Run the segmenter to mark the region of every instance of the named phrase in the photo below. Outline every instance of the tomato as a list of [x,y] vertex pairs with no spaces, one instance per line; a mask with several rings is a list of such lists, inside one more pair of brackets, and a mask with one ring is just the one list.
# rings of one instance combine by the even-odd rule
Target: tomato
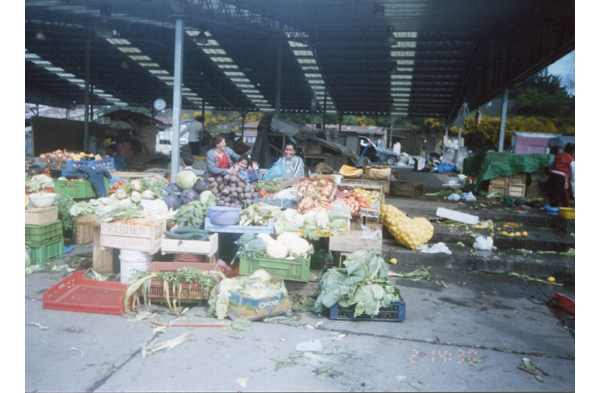
[[259,197],[260,195],[261,199],[265,199],[267,195],[267,194],[266,190],[262,189],[259,192]]

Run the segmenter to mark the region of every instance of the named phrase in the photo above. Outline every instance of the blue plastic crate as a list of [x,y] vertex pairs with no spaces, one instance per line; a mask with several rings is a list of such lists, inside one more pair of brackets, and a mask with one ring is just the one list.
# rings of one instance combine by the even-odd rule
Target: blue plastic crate
[[80,166],[88,166],[94,169],[97,168],[103,168],[107,170],[111,170],[115,168],[114,158],[110,157],[105,159],[97,160],[83,160],[79,161],[69,160],[67,163],[67,170],[75,169]]
[[236,234],[255,233],[261,233],[274,234],[275,232],[274,225],[275,219],[271,219],[267,226],[250,226],[228,225],[230,226],[215,225],[211,223],[210,218],[206,217],[205,220],[205,224],[204,228],[214,233],[232,233]]
[[330,308],[330,313],[329,318],[333,320],[371,321],[384,321],[395,322],[404,321],[406,316],[406,301],[400,301],[398,302],[392,302],[389,308],[381,308],[378,314],[372,317],[368,315],[364,314],[354,319],[354,307],[347,309],[340,309],[337,303]]

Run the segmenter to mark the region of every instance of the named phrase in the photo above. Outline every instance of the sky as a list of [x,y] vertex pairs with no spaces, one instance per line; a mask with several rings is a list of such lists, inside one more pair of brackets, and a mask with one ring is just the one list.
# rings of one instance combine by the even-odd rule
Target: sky
[[567,89],[570,94],[575,95],[575,51],[573,51],[548,67],[549,74],[561,77],[561,82]]

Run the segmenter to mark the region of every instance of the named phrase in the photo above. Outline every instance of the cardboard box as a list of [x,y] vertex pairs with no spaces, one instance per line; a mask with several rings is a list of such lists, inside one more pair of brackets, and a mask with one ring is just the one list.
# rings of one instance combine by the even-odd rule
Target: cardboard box
[[25,225],[35,225],[39,226],[48,224],[54,222],[58,220],[58,206],[49,206],[51,207],[39,208],[25,208]]
[[[282,293],[276,296],[265,298],[252,298],[246,297],[231,291],[230,292],[228,315],[232,320],[242,316],[249,320],[256,320],[271,316],[283,314],[291,311],[291,307],[288,295],[286,289],[286,294]],[[281,277],[271,276],[271,283],[281,283],[284,288],[285,286],[284,280]]]

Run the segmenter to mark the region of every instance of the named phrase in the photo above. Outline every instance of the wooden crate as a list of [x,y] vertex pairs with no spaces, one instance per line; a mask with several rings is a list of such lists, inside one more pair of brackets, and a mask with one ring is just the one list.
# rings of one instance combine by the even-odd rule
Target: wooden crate
[[100,230],[101,235],[100,246],[104,247],[142,251],[154,254],[160,250],[163,232],[166,230],[166,219],[158,219],[148,226],[116,224],[109,222],[110,218],[102,222]]
[[86,225],[79,225],[75,224],[73,244],[87,244],[93,242],[93,233],[94,227]]
[[398,196],[410,198],[415,198],[419,197],[423,195],[423,189],[424,185],[420,183],[415,183],[397,182],[395,181],[390,183],[390,195],[394,196]]
[[172,253],[185,254],[195,254],[212,256],[214,254],[218,251],[218,233],[215,233],[210,236],[208,241],[194,240],[182,240],[166,238],[165,236],[162,237],[161,246],[161,251],[163,255]]
[[514,197],[524,197],[525,195],[526,186],[523,184],[510,184],[508,188],[508,195]]
[[519,174],[511,175],[509,178],[509,184],[521,185],[525,185],[527,180],[527,175],[526,173],[523,173]]
[[362,230],[348,230],[343,232],[331,231],[329,242],[329,251],[352,252],[363,250],[373,250],[377,255],[381,255],[382,249],[382,232],[380,231],[377,239],[370,239],[362,238],[363,232]]
[[157,219],[148,226],[136,225],[129,225],[117,224],[110,222],[112,219],[107,219],[101,222],[101,234],[103,235],[135,238],[154,239],[162,237],[163,233],[166,229],[166,219]]
[[487,193],[491,194],[495,192],[499,191],[504,195],[508,195],[508,187],[500,186],[490,185],[489,184]]
[[509,183],[509,178],[506,176],[502,177],[500,177],[492,179],[490,179],[489,184],[489,186],[500,187],[508,187]]
[[25,225],[35,225],[39,226],[48,224],[54,222],[58,220],[58,206],[49,206],[51,207],[39,208],[25,208]]
[[285,284],[287,290],[289,295],[300,294],[311,297],[318,297],[320,290],[320,281],[323,274],[323,270],[309,270],[309,277],[308,282],[303,282],[287,280],[284,280]]
[[119,253],[118,250],[111,248],[105,248],[101,247],[101,230],[99,226],[93,228],[93,269],[99,273],[116,273],[118,264]]
[[307,145],[305,154],[310,155],[317,155],[321,154],[322,150],[321,144],[311,143]]
[[350,186],[359,187],[367,189],[378,189],[380,188],[367,187],[370,186],[380,187],[382,193],[389,194],[390,190],[390,180],[374,180],[366,178],[349,179],[343,178],[340,186]]

